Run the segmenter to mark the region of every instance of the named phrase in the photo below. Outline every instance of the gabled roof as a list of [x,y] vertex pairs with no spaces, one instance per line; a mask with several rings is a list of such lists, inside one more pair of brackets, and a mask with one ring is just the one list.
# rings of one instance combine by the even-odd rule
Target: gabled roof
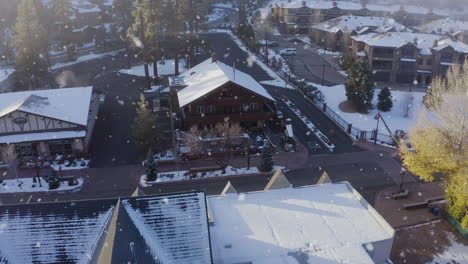
[[[209,241],[205,194],[201,192],[194,192],[161,196],[157,197],[140,197],[121,200],[126,213],[139,234],[144,240],[148,249],[147,251],[156,260],[156,263],[172,263],[176,264],[193,263],[211,263],[211,253]],[[118,263],[122,263],[122,258],[117,257]],[[120,240],[117,236],[115,240]],[[127,242],[122,244],[126,246]]]
[[274,101],[270,94],[265,89],[265,88],[249,75],[218,61],[212,63],[212,59],[208,59],[179,75],[183,80],[186,87],[177,92],[180,108],[188,104],[213,91],[223,85],[229,82],[232,82],[270,100]]
[[382,17],[360,16],[347,15],[345,16],[341,16],[337,18],[326,21],[313,26],[311,27],[313,28],[333,33],[340,31],[350,33],[354,31],[358,32],[362,29],[368,27],[372,27],[374,32],[386,32],[392,29],[396,31],[403,31],[408,30],[406,27],[400,24],[393,19],[389,18]]
[[25,112],[81,125],[87,125],[89,111],[93,87],[80,87],[78,88],[66,88],[60,89],[38,90],[9,93],[0,93],[0,117],[17,110]]
[[371,46],[378,47],[386,47],[399,48],[405,45],[410,44],[416,46],[422,55],[430,55],[432,49],[437,51],[450,46],[459,53],[468,53],[468,45],[458,41],[451,40],[450,38],[438,35],[421,33],[397,32],[385,32],[387,33],[375,34],[367,34],[353,37],[351,38],[357,41],[361,41]]
[[426,33],[443,34],[447,33],[452,34],[456,32],[461,31],[467,30],[468,32],[468,21],[455,20],[450,18],[443,18],[445,19],[441,19],[430,22],[426,24],[421,25],[415,28],[419,31]]
[[115,200],[102,200],[98,201],[86,201],[67,203],[63,202],[57,203],[49,203],[29,205],[6,206],[0,207],[0,263],[55,263],[59,264],[86,263],[95,258],[100,239],[106,229],[115,205]]

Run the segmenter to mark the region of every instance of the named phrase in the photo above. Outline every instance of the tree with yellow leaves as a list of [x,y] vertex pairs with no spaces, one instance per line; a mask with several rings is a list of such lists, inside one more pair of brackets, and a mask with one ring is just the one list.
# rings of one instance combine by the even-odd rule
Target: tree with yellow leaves
[[401,143],[400,150],[404,165],[409,170],[426,181],[431,181],[442,179],[445,187],[449,213],[461,221],[463,228],[468,228],[468,106],[468,62],[463,66],[454,66],[449,69],[446,78],[436,78],[424,99],[425,104],[428,109],[422,109],[418,121],[409,131],[407,141]]

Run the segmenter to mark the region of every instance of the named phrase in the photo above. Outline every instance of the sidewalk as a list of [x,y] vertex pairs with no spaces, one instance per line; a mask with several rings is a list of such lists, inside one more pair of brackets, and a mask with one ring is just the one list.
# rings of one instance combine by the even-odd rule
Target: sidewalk
[[444,192],[439,182],[433,182],[429,183],[407,183],[402,187],[409,190],[409,197],[395,200],[391,198],[391,193],[398,191],[399,186],[390,187],[377,194],[374,206],[376,210],[380,213],[393,228],[397,229],[421,224],[437,220],[443,218],[440,214],[436,216],[430,212],[429,208],[413,209],[407,210],[402,207],[406,204],[425,201],[426,199],[439,196],[443,196]]

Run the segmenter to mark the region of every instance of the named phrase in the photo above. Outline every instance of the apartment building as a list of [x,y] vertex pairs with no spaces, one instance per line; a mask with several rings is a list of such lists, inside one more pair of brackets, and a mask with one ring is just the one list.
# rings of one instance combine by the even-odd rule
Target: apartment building
[[346,15],[348,16],[342,16],[315,25],[310,28],[310,37],[316,45],[335,51],[341,51],[345,47],[351,46],[351,37],[354,36],[373,32],[377,33],[392,32],[410,31],[412,30],[390,18]]
[[272,17],[276,22],[283,33],[292,34],[308,34],[310,26],[322,22],[345,15],[387,17],[392,18],[407,26],[415,26],[435,20],[450,16],[453,17],[465,17],[468,13],[468,8],[452,9],[445,8],[433,9],[420,6],[402,5],[363,4],[354,2],[336,1],[300,0],[276,0],[271,6],[271,11]]
[[388,32],[384,33],[373,33],[362,35],[352,37],[352,49],[354,57],[366,57],[374,73],[374,77],[376,81],[410,83],[429,84],[434,77],[445,74],[450,66],[457,64],[463,64],[468,56],[468,45],[446,36],[431,34],[400,32]]
[[419,32],[443,35],[449,35],[454,37],[460,41],[465,42],[463,43],[468,44],[468,21],[456,20],[450,18],[441,19],[437,20],[421,25],[416,28]]

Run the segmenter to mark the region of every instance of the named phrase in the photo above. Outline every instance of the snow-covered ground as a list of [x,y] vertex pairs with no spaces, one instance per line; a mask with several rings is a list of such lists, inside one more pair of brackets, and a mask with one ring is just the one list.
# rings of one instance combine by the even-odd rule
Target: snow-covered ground
[[228,8],[234,9],[235,8],[232,2],[227,2],[229,3],[218,3],[211,5],[215,7]]
[[319,48],[318,50],[317,48],[317,52],[320,54],[323,54],[335,56],[340,56],[343,54],[340,52],[335,52],[326,50]]
[[109,56],[113,56],[124,50],[125,49],[120,49],[122,50],[119,50],[111,52],[99,54],[91,54],[78,57],[76,61],[62,63],[58,63],[50,67],[51,70],[54,70],[69,66],[82,62],[91,60],[105,58],[103,57]]
[[207,22],[211,22],[219,20],[224,18],[226,14],[226,11],[224,9],[220,8],[213,8],[213,9],[212,13],[211,13],[206,16],[207,20]]
[[442,253],[438,254],[435,256],[430,264],[451,263],[468,263],[468,247],[456,241],[454,235],[450,233],[447,233],[448,237],[448,239],[451,245],[445,249]]
[[8,76],[12,74],[15,70],[12,68],[0,68],[0,82],[1,82],[8,78]]
[[[399,130],[408,131],[409,127],[414,124],[417,117],[417,113],[424,107],[423,100],[424,92],[417,92],[391,91],[393,98],[393,106],[390,112],[380,112],[392,132]],[[375,129],[377,121],[373,118],[380,111],[376,109],[370,110],[368,114],[354,113],[348,113],[344,112],[339,108],[339,104],[347,100],[345,93],[345,89],[344,85],[339,85],[330,87],[313,84],[321,90],[324,95],[328,107],[329,107],[354,127],[363,130],[371,131],[371,130]],[[374,93],[373,105],[377,106],[377,98],[380,90],[376,89]],[[382,123],[379,126],[379,132],[385,134],[389,134]],[[408,104],[410,105],[408,115],[408,117],[404,117]],[[414,98],[410,104],[410,97],[414,95]]]
[[259,83],[266,85],[274,86],[284,88],[288,88],[293,89],[292,87],[283,80],[280,80],[277,79],[273,80],[262,81]]
[[[4,180],[0,185],[0,193],[4,193],[33,192],[55,192],[77,190],[82,187],[84,180],[80,178],[77,178],[78,184],[73,186],[68,186],[68,181],[61,182],[60,186],[56,189],[50,190],[48,184],[45,180],[41,179],[42,188],[39,185],[39,183],[34,183],[32,178],[20,178],[18,183],[18,179],[12,179]],[[35,185],[35,187],[31,186]]]
[[[170,75],[174,75],[175,71],[175,63],[173,59],[169,60],[167,60],[163,62],[158,62],[158,75],[161,76]],[[141,65],[135,66],[130,69],[123,69],[119,71],[121,73],[139,76],[145,76],[144,66],[143,64]],[[185,61],[181,60],[179,60],[179,71],[183,73],[186,69]],[[151,64],[149,66],[149,70],[151,76],[153,73],[153,65]]]
[[[253,166],[249,169],[245,168],[235,168],[229,165],[226,169],[226,173],[224,175],[221,170],[209,172],[206,172],[203,177],[201,172],[197,173],[197,177],[190,177],[188,171],[183,170],[179,171],[165,172],[158,173],[156,181],[152,182],[146,182],[146,174],[141,176],[140,180],[140,184],[142,187],[146,187],[150,186],[155,183],[186,180],[205,178],[219,177],[239,175],[254,174],[261,173],[258,168]],[[273,171],[280,169],[284,169],[284,167],[278,166],[274,166]]]
[[[82,160],[78,161],[76,166],[71,165],[67,166],[62,164],[63,165],[51,165],[51,168],[56,171],[63,170],[76,170],[85,169],[89,167],[89,164],[90,160],[85,160],[81,161]],[[83,165],[81,164],[83,161]]]

